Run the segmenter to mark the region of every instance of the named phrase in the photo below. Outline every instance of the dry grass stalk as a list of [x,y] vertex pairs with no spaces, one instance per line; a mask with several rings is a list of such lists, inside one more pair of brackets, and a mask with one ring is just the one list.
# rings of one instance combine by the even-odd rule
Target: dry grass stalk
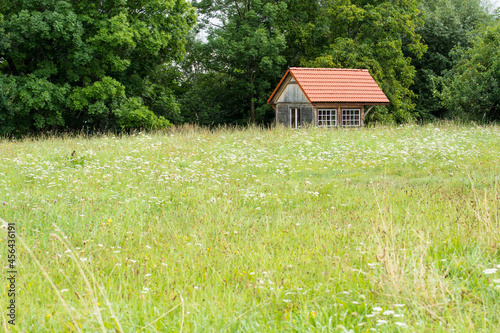
[[42,273],[50,284],[54,290],[57,296],[63,305],[66,311],[69,315],[76,331],[78,332],[82,332],[70,306],[64,298],[59,290],[56,286],[53,281],[50,277],[47,271],[39,261],[28,246],[21,237],[18,236],[17,238],[21,243],[24,247],[33,260],[40,269]]
[[[59,228],[56,224],[53,224],[56,230],[63,236],[62,239],[59,235],[53,234],[51,235],[58,240],[70,251],[70,255],[73,260],[78,268],[85,282],[86,287],[88,292],[91,296],[91,299],[93,303],[94,312],[93,313],[100,325],[103,332],[106,332],[106,328],[105,328],[98,302],[96,292],[96,286],[105,300],[105,302],[117,326],[117,332],[124,332],[119,321],[114,312],[105,291],[104,287],[98,285],[92,272],[85,266],[84,269],[74,254],[74,251],[70,247],[64,240],[65,236],[63,232]],[[87,277],[88,274],[92,279],[93,284],[91,285]]]

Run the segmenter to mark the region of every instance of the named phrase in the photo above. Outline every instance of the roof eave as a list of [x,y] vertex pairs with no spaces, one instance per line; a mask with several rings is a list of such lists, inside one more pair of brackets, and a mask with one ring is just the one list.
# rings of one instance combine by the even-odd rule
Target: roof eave
[[314,105],[317,104],[325,103],[332,104],[348,104],[375,105],[390,105],[390,102],[372,102],[354,101],[317,101],[310,103]]
[[311,104],[313,103],[304,89],[297,78],[295,76],[293,73],[294,72],[290,70],[290,73],[295,80],[306,97]]
[[282,84],[285,79],[290,71],[290,69],[288,69],[282,78],[279,83],[276,87],[269,99],[268,98],[267,104],[276,104],[272,101],[277,91],[278,91]]
[[274,103],[273,99],[275,95],[281,86],[288,74],[289,72],[290,74],[296,82],[310,103],[313,104],[313,103],[300,83],[295,76],[291,70],[293,68],[289,68],[285,74],[282,78],[270,97],[267,102],[267,104],[277,104],[275,103]]

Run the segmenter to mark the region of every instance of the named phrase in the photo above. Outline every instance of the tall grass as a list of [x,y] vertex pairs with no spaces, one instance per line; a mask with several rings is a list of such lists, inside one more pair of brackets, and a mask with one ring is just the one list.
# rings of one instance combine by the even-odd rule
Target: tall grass
[[[17,326],[0,325],[14,332],[74,331],[165,332],[364,331],[499,331],[500,261],[500,228],[499,215],[500,127],[445,124],[435,125],[367,128],[352,130],[233,128],[205,129],[193,127],[176,128],[166,132],[90,137],[53,137],[16,141],[0,140],[0,218],[16,224],[19,239]],[[5,234],[0,234],[0,258],[7,266]],[[5,290],[0,297],[2,305],[9,301]]]

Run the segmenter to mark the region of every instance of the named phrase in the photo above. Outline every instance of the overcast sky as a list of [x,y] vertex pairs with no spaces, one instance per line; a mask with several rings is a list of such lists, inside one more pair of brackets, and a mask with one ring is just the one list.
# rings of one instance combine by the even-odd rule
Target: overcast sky
[[490,1],[493,5],[495,7],[500,7],[500,0],[490,0]]

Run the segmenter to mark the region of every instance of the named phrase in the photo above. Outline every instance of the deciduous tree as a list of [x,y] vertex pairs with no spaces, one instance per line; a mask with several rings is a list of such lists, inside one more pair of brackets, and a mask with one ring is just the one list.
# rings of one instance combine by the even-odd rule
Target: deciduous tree
[[286,9],[286,3],[266,0],[203,0],[195,3],[206,20],[211,20],[213,27],[208,30],[208,41],[205,47],[211,57],[206,64],[206,71],[213,72],[226,76],[228,85],[221,87],[221,89],[230,89],[232,96],[237,99],[246,101],[246,109],[239,110],[240,117],[255,122],[259,113],[262,117],[265,110],[269,108],[265,103],[272,82],[280,75],[280,71],[285,62],[282,52],[285,48],[285,38],[278,23],[280,12]]
[[441,92],[435,93],[441,100],[443,106],[450,110],[450,115],[463,119],[472,119],[488,121],[494,120],[496,121],[500,120],[500,21],[495,24],[487,27],[483,29],[480,36],[474,39],[472,47],[468,49],[464,48],[456,48],[453,53],[457,60],[452,70],[448,71],[442,80],[443,88]]
[[446,114],[446,110],[440,103],[438,98],[432,93],[440,87],[435,85],[440,81],[436,79],[442,76],[444,72],[451,69],[453,65],[453,60],[450,53],[455,46],[470,48],[476,30],[482,25],[491,22],[491,16],[483,6],[481,0],[424,0],[420,6],[425,23],[416,30],[422,37],[424,43],[428,46],[428,50],[420,59],[408,53],[412,58],[412,63],[416,69],[415,81],[411,88],[417,96],[416,103],[416,114],[421,119],[431,119],[435,117],[441,117]]
[[185,37],[195,20],[194,9],[184,0],[109,0],[103,1],[81,0],[13,0],[0,2],[0,11],[4,19],[0,26],[3,32],[0,38],[0,116],[1,120],[0,134],[21,134],[33,130],[43,130],[59,128],[71,128],[76,129],[86,126],[92,128],[164,127],[170,123],[163,116],[171,117],[179,112],[165,78],[166,65],[181,58],[184,49]]
[[415,118],[413,111],[415,106],[412,100],[414,95],[410,88],[415,76],[415,70],[411,63],[411,59],[403,54],[403,47],[412,52],[416,57],[420,57],[425,52],[426,48],[416,30],[421,22],[416,0],[380,1],[348,0],[329,0],[324,9],[324,14],[328,19],[328,25],[323,33],[328,37],[328,47],[321,56],[313,60],[304,62],[309,66],[320,67],[363,68],[369,69],[373,77],[379,84],[392,103],[388,108],[379,107],[369,116],[373,119],[388,122],[406,122]]

